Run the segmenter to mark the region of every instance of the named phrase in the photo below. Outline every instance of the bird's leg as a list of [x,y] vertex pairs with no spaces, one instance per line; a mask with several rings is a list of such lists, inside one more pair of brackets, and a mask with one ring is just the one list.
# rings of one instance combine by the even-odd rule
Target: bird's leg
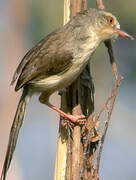
[[85,122],[85,116],[83,115],[74,116],[69,114],[67,114],[58,108],[53,105],[49,102],[49,98],[52,93],[51,91],[48,92],[47,90],[46,92],[42,92],[42,93],[39,98],[39,101],[43,104],[45,104],[49,107],[57,112],[64,118],[75,124],[84,124]]
[[73,123],[80,124],[84,124],[85,122],[86,121],[82,119],[85,119],[85,116],[83,115],[74,116],[69,114],[64,113],[63,111],[56,107],[51,104],[52,103],[46,102],[46,105],[51,108],[57,112],[63,117],[66,119],[67,119]]

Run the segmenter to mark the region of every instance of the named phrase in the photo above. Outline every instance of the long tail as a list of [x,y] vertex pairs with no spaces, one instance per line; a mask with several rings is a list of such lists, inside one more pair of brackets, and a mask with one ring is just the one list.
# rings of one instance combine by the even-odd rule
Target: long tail
[[18,105],[14,119],[10,132],[9,140],[6,154],[4,163],[1,176],[0,180],[6,180],[6,175],[10,165],[12,158],[16,145],[19,132],[20,129],[22,125],[24,117],[26,107],[30,99],[31,95],[28,88],[26,86],[24,89]]

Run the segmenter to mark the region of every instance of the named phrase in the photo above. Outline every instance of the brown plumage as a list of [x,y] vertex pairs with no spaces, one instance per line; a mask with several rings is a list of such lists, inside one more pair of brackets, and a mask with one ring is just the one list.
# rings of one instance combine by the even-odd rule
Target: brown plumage
[[[19,75],[19,77],[15,89],[16,91],[22,87],[23,86],[29,83],[29,81],[36,79],[45,78],[49,77],[50,75],[54,75],[64,71],[71,65],[73,57],[73,54],[69,47],[66,47],[64,43],[64,39],[68,38],[69,34],[67,33],[65,29],[61,30],[62,31],[52,33],[42,40],[33,48],[28,52],[19,65],[13,77],[12,83],[10,84],[13,84]],[[61,37],[62,35],[61,41],[59,40],[60,36],[61,33]]]
[[3,168],[1,178],[1,180],[5,180],[7,171],[10,165],[12,159],[13,153],[15,149],[19,131],[23,121],[25,110],[31,96],[35,93],[41,93],[39,100],[43,103],[47,105],[58,112],[62,116],[66,118],[74,123],[83,123],[84,115],[75,117],[71,115],[66,114],[60,110],[49,103],[49,98],[51,94],[60,89],[68,86],[77,78],[84,68],[88,62],[89,58],[93,53],[99,45],[102,42],[107,39],[115,38],[119,35],[129,39],[134,39],[129,35],[120,30],[120,26],[118,22],[113,14],[102,11],[99,11],[95,9],[90,9],[79,13],[68,23],[64,26],[54,32],[50,34],[42,40],[33,48],[25,55],[18,67],[13,77],[11,84],[13,84],[17,79],[17,83],[15,89],[16,91],[23,87],[23,93],[19,102],[18,106],[10,133],[8,146]]

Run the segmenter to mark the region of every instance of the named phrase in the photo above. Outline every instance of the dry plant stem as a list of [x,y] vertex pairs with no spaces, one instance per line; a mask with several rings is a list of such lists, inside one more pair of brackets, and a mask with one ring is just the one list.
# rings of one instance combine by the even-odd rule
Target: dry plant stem
[[[72,180],[76,180],[80,179],[80,143],[81,133],[81,129],[79,125],[73,128],[72,137]],[[72,86],[72,94],[73,92],[72,100],[72,104],[74,108],[72,110],[72,114],[76,116],[81,114],[82,113],[81,110],[80,105],[78,105],[76,104],[77,100],[77,96],[76,95],[79,84],[79,77],[74,84]]]
[[87,0],[82,0],[82,9],[85,9],[83,10],[87,9]]
[[70,12],[71,17],[75,16],[77,13],[81,11],[82,0],[71,0],[71,14]]
[[[78,125],[73,128],[72,137],[72,169],[72,179],[69,180],[79,180],[80,178],[80,147],[81,131],[81,127]],[[82,113],[80,105],[76,103],[79,103],[79,99],[78,95],[81,96],[78,93],[80,86],[80,78],[78,78],[72,85],[72,92],[71,96],[72,100],[72,115],[80,115]],[[72,0],[71,5],[71,17],[75,16],[79,11],[81,11],[82,0]]]
[[64,0],[64,18],[63,22],[65,22],[63,24],[65,25],[70,19],[70,0]]
[[107,40],[106,42],[105,40],[105,46],[107,47],[110,59],[110,62],[112,66],[112,70],[115,78],[115,83],[118,83],[118,79],[119,81],[118,76],[117,69],[114,56],[112,47],[111,40]]
[[[67,155],[67,151],[68,147],[67,146],[68,142],[67,137],[68,136],[67,131],[65,128],[66,127],[63,127],[61,123],[61,118],[60,120],[59,131],[59,135],[57,147],[56,158],[55,165],[54,180],[65,180],[66,171]],[[65,24],[69,21],[70,17],[70,0],[64,0],[64,24]],[[68,109],[67,102],[66,93],[63,93],[61,100],[61,106],[63,111],[68,113],[69,111],[69,107]]]
[[[71,93],[72,101],[73,110],[72,108],[72,114],[77,116],[82,114],[82,110],[85,115],[88,115],[92,113],[94,105],[93,103],[94,103],[90,94],[89,95],[87,94],[91,91],[92,95],[93,93],[93,89],[92,80],[90,81],[87,79],[91,79],[90,74],[89,67],[89,63],[88,65],[80,76],[72,85],[72,95]],[[84,143],[81,143],[83,137],[81,132],[81,128],[80,126],[76,126],[73,128],[72,135],[72,179],[68,179],[71,180],[79,180],[83,178],[83,170],[87,171],[86,175],[86,179],[90,179],[91,180],[87,166],[84,166],[84,162],[85,158],[84,153]],[[81,10],[81,9],[84,10],[87,8],[87,1],[85,0],[76,0],[74,1],[76,2],[72,1],[71,6],[71,12],[72,16],[77,15],[75,14]],[[94,161],[92,157],[93,157],[93,151],[94,147],[93,146],[91,150],[90,150],[92,153],[88,159],[87,159],[89,166],[90,170],[93,167]],[[90,122],[92,124],[91,120],[93,119],[89,118],[90,119],[86,121]],[[89,97],[92,100],[88,100]],[[82,105],[82,109],[81,111],[81,107]],[[81,83],[85,82],[84,83],[84,84]],[[76,13],[75,11],[76,9]]]
[[100,161],[101,157],[104,144],[104,142],[107,131],[109,124],[109,122],[111,118],[111,116],[113,109],[116,97],[117,91],[117,86],[113,89],[112,93],[113,93],[111,101],[111,105],[110,110],[109,110],[107,119],[105,123],[104,129],[101,140],[100,143],[101,141],[99,152],[98,150],[97,161],[96,165],[97,175],[99,173]]
[[[82,136],[81,133],[81,127],[79,126],[74,126],[72,133],[71,146],[71,151],[72,155],[71,160],[71,167],[68,167],[69,173],[67,170],[66,176],[68,180],[77,180],[81,179],[81,169],[83,169],[83,156],[84,158],[83,152],[83,148],[84,144],[81,143]],[[68,91],[70,95],[69,98],[70,99],[72,100],[71,104],[72,110],[72,114],[75,115],[81,115],[83,110],[86,115],[86,112],[90,112],[86,106],[87,105],[85,101],[83,101],[82,94],[86,93],[85,92],[85,90],[91,92],[87,89],[88,87],[84,88],[86,87],[81,83],[81,76],[69,87],[71,88],[67,88],[67,93]],[[86,5],[87,5],[86,1],[80,0],[71,1],[71,16],[69,17],[75,16],[77,12],[81,11],[80,10],[85,8],[86,10]],[[83,73],[85,77],[89,78],[89,75],[85,73],[87,71],[88,73],[88,69],[85,69]],[[68,165],[70,166],[70,164],[68,164],[69,160],[67,163],[67,167]],[[81,103],[82,105],[82,111],[81,108]],[[83,81],[86,82],[86,79]],[[89,104],[90,106],[93,104]],[[70,174],[70,170],[72,171]],[[68,161],[70,158],[69,156]],[[84,168],[87,169],[87,167]],[[71,177],[71,178],[68,177],[72,176]],[[88,177],[87,179],[89,179]]]
[[97,5],[98,9],[103,10],[104,10],[104,8],[103,1],[101,0],[96,0]]
[[[118,76],[117,69],[114,56],[112,47],[111,40],[107,40],[106,42],[105,40],[105,46],[107,47],[110,59],[110,61],[112,68],[113,73],[115,80],[115,84],[113,90],[112,89],[111,93],[106,102],[102,108],[100,112],[97,117],[97,118],[96,122],[97,121],[103,111],[108,108],[107,106],[110,101],[111,101],[110,106],[108,112],[108,116],[106,121],[105,124],[102,136],[100,143],[100,146],[97,156],[96,168],[97,174],[99,173],[100,161],[101,157],[104,144],[104,142],[107,131],[109,124],[109,120],[110,122],[112,112],[114,107],[116,97],[118,88],[120,84],[123,79],[122,76],[120,80],[119,80]],[[103,1],[101,0],[96,0],[98,8],[99,9],[104,9]]]
[[118,88],[120,84],[123,79],[122,76],[120,80],[118,78],[117,69],[114,56],[112,47],[111,42],[110,40],[109,40],[105,42],[105,45],[108,49],[109,56],[110,58],[110,62],[112,66],[112,70],[115,78],[115,85],[112,91],[110,96],[108,98],[102,109],[99,114],[98,117],[99,118],[101,113],[103,112],[106,107],[107,109],[107,106],[110,100],[111,100],[110,107],[108,112],[108,116],[106,121],[105,124],[101,140],[100,148],[97,156],[97,160],[96,167],[97,173],[99,172],[100,162],[101,157],[104,144],[105,138],[109,124],[110,118],[111,120],[111,116],[114,106],[116,97]]
[[67,154],[66,169],[66,173],[65,177],[67,177],[64,179],[68,180],[72,179],[72,169],[71,164],[72,160],[71,149],[71,130],[68,126],[68,141],[67,150],[68,148],[67,152],[68,150]]
[[108,104],[113,97],[114,95],[115,88],[119,88],[117,87],[116,87],[117,85],[118,87],[123,79],[123,78],[122,76],[118,82],[117,80],[116,86],[112,89],[110,96],[108,97],[104,105],[101,109],[97,116],[95,118],[96,123],[105,109],[109,110],[109,108]]

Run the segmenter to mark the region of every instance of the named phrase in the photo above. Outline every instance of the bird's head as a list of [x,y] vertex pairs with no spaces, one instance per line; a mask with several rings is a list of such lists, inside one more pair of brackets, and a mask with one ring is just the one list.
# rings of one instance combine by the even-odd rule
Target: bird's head
[[121,37],[129,39],[131,40],[135,40],[134,39],[132,36],[125,32],[121,30],[120,29],[120,25],[115,16],[110,13],[103,11],[98,11],[98,13],[96,17],[95,18],[94,26],[96,30],[97,34],[101,40],[105,40],[109,39],[116,38],[119,36],[123,36]]

